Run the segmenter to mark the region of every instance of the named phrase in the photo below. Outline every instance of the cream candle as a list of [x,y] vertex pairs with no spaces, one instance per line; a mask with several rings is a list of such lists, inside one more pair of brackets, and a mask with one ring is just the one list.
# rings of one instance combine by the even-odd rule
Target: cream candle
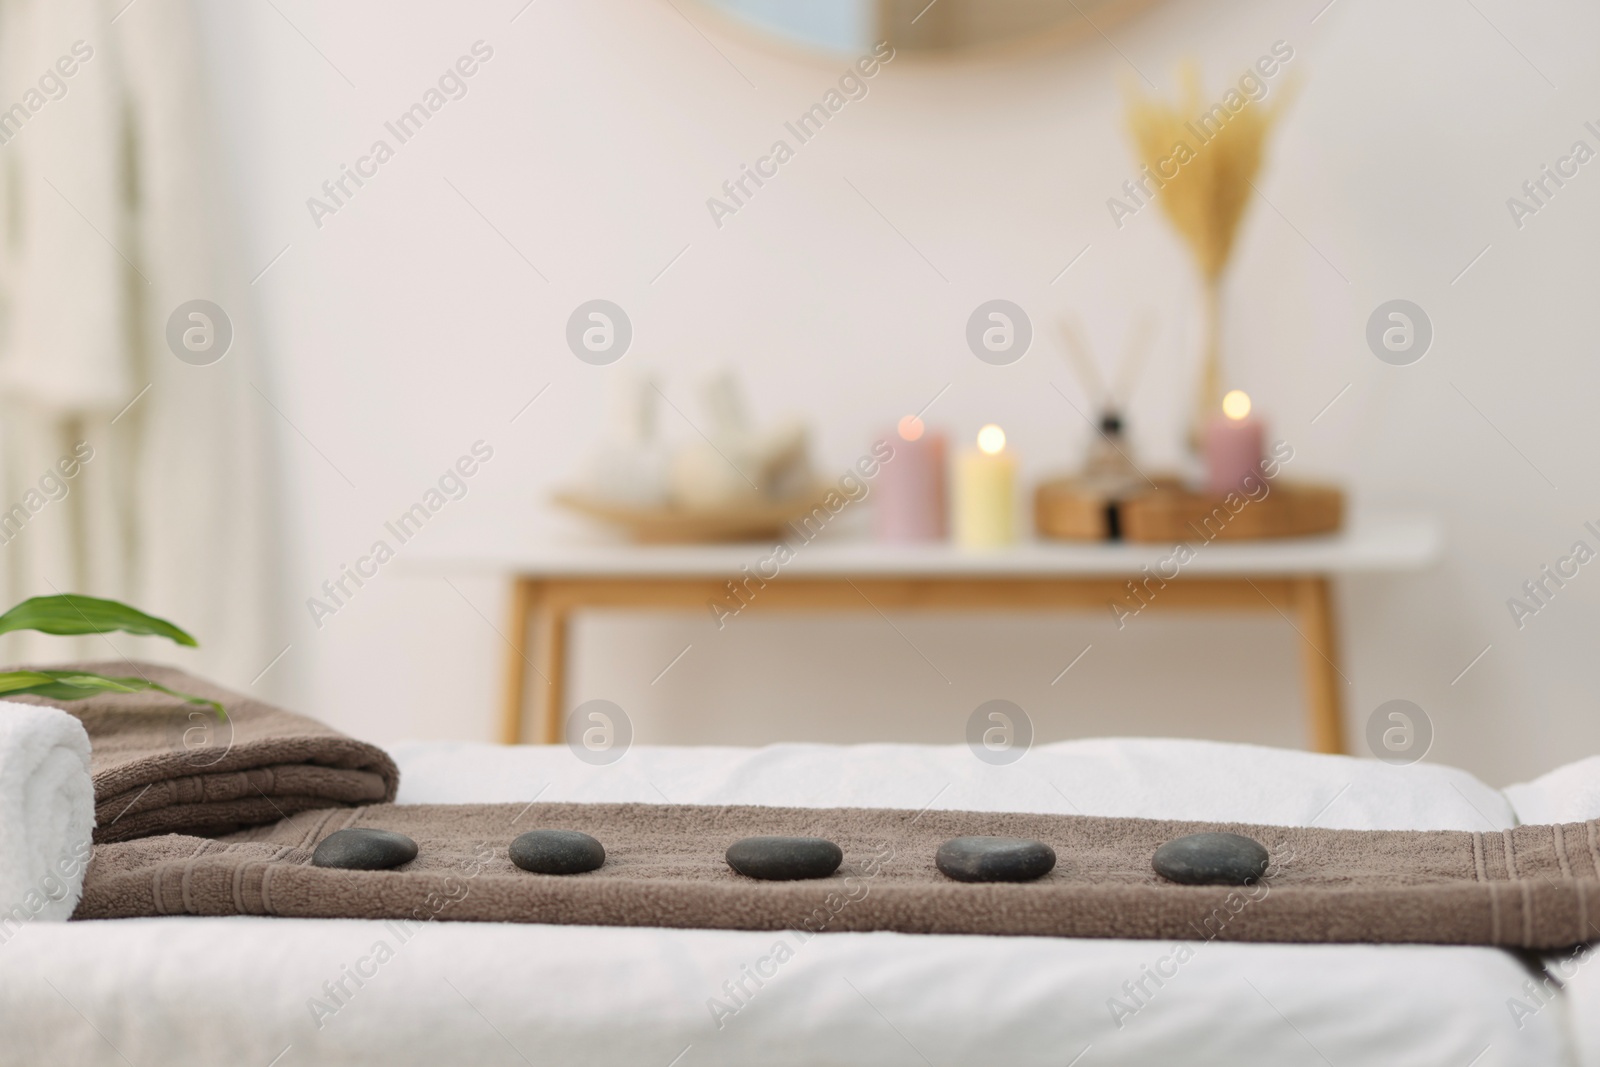
[[979,548],[999,547],[1013,543],[1016,538],[1015,509],[1015,484],[1017,464],[1015,456],[1005,448],[1005,436],[1001,427],[991,424],[982,428],[977,438],[977,450],[964,452],[958,457],[955,472],[953,522],[956,541],[964,547]]
[[901,418],[894,436],[894,455],[880,470],[875,488],[874,531],[878,540],[892,542],[917,542],[945,539],[947,526],[947,450],[945,436],[929,431],[917,416]]
[[1249,396],[1241,390],[1233,390],[1223,398],[1223,412],[1209,421],[1205,434],[1205,452],[1208,488],[1212,493],[1223,494],[1240,489],[1248,476],[1259,476],[1259,467],[1263,452],[1264,427],[1261,421],[1250,417],[1251,403]]

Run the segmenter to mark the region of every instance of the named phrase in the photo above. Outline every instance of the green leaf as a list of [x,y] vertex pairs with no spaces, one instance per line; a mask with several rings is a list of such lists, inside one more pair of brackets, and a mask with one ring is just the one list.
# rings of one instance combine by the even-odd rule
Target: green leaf
[[32,686],[51,682],[51,678],[47,675],[37,671],[13,671],[0,673],[0,696],[28,688]]
[[226,711],[219,702],[180,692],[142,678],[126,677],[109,677],[77,671],[35,670],[0,672],[0,696],[35,695],[49,699],[69,701],[87,698],[103,692],[124,693],[159,691],[191,703],[208,707],[214,710],[219,720],[226,721]]
[[98,634],[119,631],[135,634],[166,637],[183,646],[195,647],[198,643],[191,635],[170,622],[144,613],[120,602],[74,594],[30,598],[0,615],[0,634],[29,629],[55,635]]

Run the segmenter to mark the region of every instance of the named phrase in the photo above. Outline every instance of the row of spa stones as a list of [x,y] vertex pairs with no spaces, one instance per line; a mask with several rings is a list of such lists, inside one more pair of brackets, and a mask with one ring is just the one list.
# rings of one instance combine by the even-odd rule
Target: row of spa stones
[[[1267,850],[1253,839],[1232,833],[1206,832],[1179,837],[1160,846],[1151,858],[1154,872],[1173,882],[1194,885],[1248,885],[1260,878],[1270,862]],[[944,875],[962,882],[1027,882],[1047,875],[1057,863],[1052,847],[1036,840],[987,836],[954,837],[938,847],[935,864]],[[827,878],[842,864],[843,852],[837,844],[823,838],[770,836],[741,839],[727,849],[725,858],[732,870],[750,878],[779,881]],[[596,870],[605,862],[605,847],[594,837],[579,831],[544,829],[526,832],[510,842],[509,857],[517,867],[539,874],[568,875]],[[419,846],[406,835],[378,829],[345,829],[329,835],[314,849],[312,864],[321,867],[367,870],[393,869],[416,858]]]

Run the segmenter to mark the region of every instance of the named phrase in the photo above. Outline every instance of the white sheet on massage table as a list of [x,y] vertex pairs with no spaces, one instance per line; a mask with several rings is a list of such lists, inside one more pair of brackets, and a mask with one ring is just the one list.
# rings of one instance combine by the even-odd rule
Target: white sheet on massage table
[[[326,1063],[382,1057],[387,1063],[730,1064],[1067,1064],[1086,1050],[1080,1066],[1169,1062],[1534,1065],[1571,1062],[1566,1006],[1558,1001],[1517,1026],[1507,1006],[1528,977],[1509,953],[1472,947],[1204,944],[1137,1014],[1115,1027],[1106,1001],[1172,949],[1166,942],[829,933],[800,944],[793,934],[457,923],[431,923],[403,946],[383,924],[344,921],[167,918],[29,926],[0,951],[0,1063],[267,1064]],[[1507,799],[1463,772],[1196,741],[1102,740],[1039,746],[1012,767],[982,765],[964,747],[783,745],[762,749],[636,748],[612,767],[587,767],[564,749],[423,743],[399,746],[403,802],[586,800],[1017,810],[1370,828],[1498,829],[1514,822]],[[781,939],[799,946],[793,958],[719,1031],[706,1002]],[[306,1003],[382,938],[398,951],[319,1031]]]

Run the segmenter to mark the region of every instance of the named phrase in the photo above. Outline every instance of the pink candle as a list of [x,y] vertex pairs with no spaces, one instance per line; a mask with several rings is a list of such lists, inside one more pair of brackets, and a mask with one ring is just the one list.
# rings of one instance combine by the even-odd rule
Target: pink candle
[[896,433],[887,437],[894,449],[894,456],[882,465],[874,487],[877,500],[874,510],[874,532],[878,540],[892,542],[938,541],[946,537],[946,440],[942,434],[927,431],[919,418],[909,416],[901,419]]
[[1205,454],[1208,488],[1212,493],[1223,494],[1240,489],[1247,476],[1260,477],[1259,465],[1263,454],[1264,427],[1260,420],[1250,418],[1251,401],[1246,393],[1235,389],[1224,397],[1222,412],[1207,424],[1205,435]]

